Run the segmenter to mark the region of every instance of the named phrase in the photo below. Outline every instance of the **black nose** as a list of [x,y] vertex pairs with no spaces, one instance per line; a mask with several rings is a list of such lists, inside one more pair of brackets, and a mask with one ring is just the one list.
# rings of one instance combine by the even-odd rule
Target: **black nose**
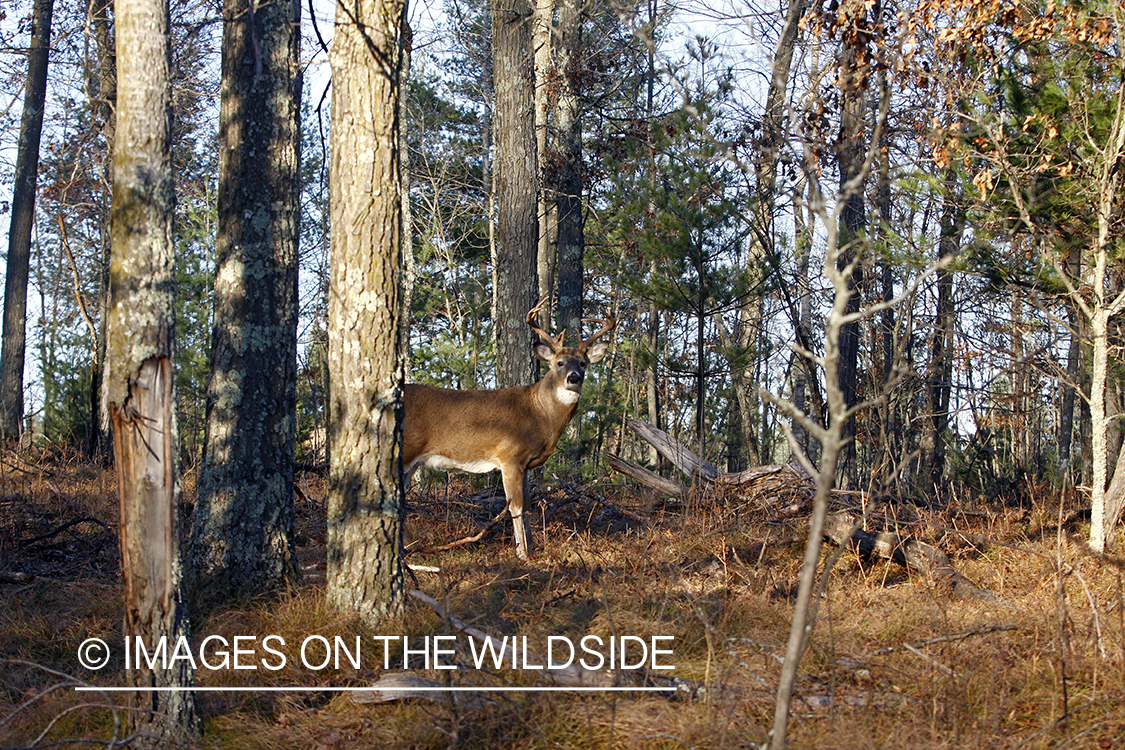
[[583,377],[581,373],[575,371],[568,374],[567,379],[568,384],[578,385],[582,383]]

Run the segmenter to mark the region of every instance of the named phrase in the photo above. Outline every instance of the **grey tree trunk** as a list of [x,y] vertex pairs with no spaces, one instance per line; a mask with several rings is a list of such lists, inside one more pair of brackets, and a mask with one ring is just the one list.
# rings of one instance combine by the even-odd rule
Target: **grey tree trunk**
[[4,301],[2,343],[0,347],[0,438],[17,438],[21,432],[23,417],[23,381],[26,341],[26,310],[32,228],[34,219],[39,154],[46,90],[53,0],[35,0],[31,38],[28,53],[28,73],[25,90],[13,190]]
[[494,300],[497,382],[500,388],[526,385],[534,382],[538,374],[538,361],[531,352],[532,337],[524,318],[534,305],[537,289],[536,259],[538,238],[537,205],[537,153],[534,112],[534,62],[531,45],[532,8],[528,0],[493,0],[491,11],[493,38],[493,65],[495,101],[493,178],[497,211]]
[[406,7],[404,0],[356,0],[337,3],[335,33],[331,52],[333,100],[331,174],[331,234],[332,256],[329,320],[330,420],[330,449],[328,519],[328,601],[338,608],[356,613],[371,627],[402,612],[404,592],[401,432],[403,366],[400,323],[403,238],[398,105],[401,92],[402,44]]
[[277,588],[300,577],[295,555],[293,494],[296,416],[297,299],[301,72],[299,3],[256,4],[251,0],[225,0],[223,44],[215,304],[205,442],[192,533],[193,590],[199,600],[227,600]]
[[[174,391],[174,248],[171,235],[174,195],[171,156],[168,12],[167,0],[116,0],[117,39],[122,54],[118,56],[117,122],[111,226],[112,255],[111,300],[108,314],[106,368],[103,383],[103,411],[112,423],[121,514],[120,533],[121,566],[125,599],[124,637],[140,639],[150,651],[162,637],[173,643],[190,635],[182,593],[178,524],[177,439]],[[197,730],[194,696],[190,691],[138,692],[130,693],[130,723],[140,748],[191,744]],[[193,675],[182,659],[169,664],[128,670],[126,678],[136,689],[191,687]]]

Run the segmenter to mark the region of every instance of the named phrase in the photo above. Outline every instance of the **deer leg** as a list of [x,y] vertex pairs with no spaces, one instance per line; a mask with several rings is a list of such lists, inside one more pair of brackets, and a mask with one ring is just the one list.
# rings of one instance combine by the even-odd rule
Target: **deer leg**
[[517,555],[522,559],[526,560],[530,558],[533,552],[533,542],[531,528],[524,514],[524,500],[527,495],[528,489],[526,472],[521,468],[511,468],[503,467],[502,472],[503,483],[509,511],[512,517],[514,538],[515,538]]

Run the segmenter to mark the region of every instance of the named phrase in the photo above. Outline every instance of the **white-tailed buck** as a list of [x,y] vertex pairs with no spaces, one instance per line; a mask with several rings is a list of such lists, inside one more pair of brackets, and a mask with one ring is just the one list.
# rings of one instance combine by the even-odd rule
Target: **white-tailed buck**
[[601,323],[601,329],[576,347],[563,347],[565,329],[554,338],[538,327],[536,319],[546,301],[544,297],[527,315],[527,323],[544,341],[534,346],[535,355],[549,364],[547,373],[535,385],[488,391],[459,391],[414,384],[404,386],[403,454],[404,475],[407,486],[416,467],[482,473],[500,469],[514,532],[517,554],[525,560],[532,554],[532,536],[523,512],[527,488],[526,470],[541,466],[554,452],[558,439],[575,413],[588,365],[602,360],[609,344],[594,342],[614,328],[615,319],[586,319]]

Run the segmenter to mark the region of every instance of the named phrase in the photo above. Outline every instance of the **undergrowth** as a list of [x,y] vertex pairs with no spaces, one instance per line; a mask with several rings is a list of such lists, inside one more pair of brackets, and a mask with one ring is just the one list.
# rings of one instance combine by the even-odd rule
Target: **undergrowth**
[[[598,693],[474,692],[377,704],[361,703],[347,692],[201,692],[202,748],[602,748],[739,748],[765,744],[795,590],[806,519],[793,497],[744,491],[671,503],[609,480],[582,488],[545,477],[537,492],[537,557],[528,564],[516,559],[506,522],[477,543],[430,555],[410,555],[411,587],[430,595],[453,617],[494,637],[517,636],[541,656],[549,637],[672,636],[667,673],[697,687],[691,700],[637,692]],[[793,704],[790,745],[797,748],[1073,748],[1077,750],[1125,747],[1125,624],[1120,567],[1085,553],[1078,530],[1057,527],[1081,507],[1082,498],[1044,496],[1011,508],[998,499],[962,497],[956,505],[932,509],[889,499],[866,509],[880,525],[934,544],[993,598],[961,600],[918,573],[844,551],[829,574]],[[37,460],[11,454],[0,465],[0,746],[85,746],[111,738],[124,720],[122,695],[74,692],[75,680],[100,686],[125,685],[121,655],[96,673],[79,666],[76,651],[87,637],[122,643],[113,473],[75,460]],[[291,657],[283,668],[198,670],[198,686],[363,687],[404,666],[401,642],[392,642],[385,654],[372,635],[421,637],[459,634],[436,610],[410,598],[403,619],[374,634],[324,603],[325,482],[312,474],[299,477],[298,541],[304,581],[288,591],[194,615],[193,638],[277,635],[291,654],[310,635],[364,645],[362,661],[312,671]],[[496,513],[499,501],[454,480],[410,495],[409,529],[422,546],[432,546],[463,537]],[[473,666],[461,643],[457,670],[436,670],[415,653],[407,665],[419,675],[449,685],[498,687],[543,685],[541,671]]]

